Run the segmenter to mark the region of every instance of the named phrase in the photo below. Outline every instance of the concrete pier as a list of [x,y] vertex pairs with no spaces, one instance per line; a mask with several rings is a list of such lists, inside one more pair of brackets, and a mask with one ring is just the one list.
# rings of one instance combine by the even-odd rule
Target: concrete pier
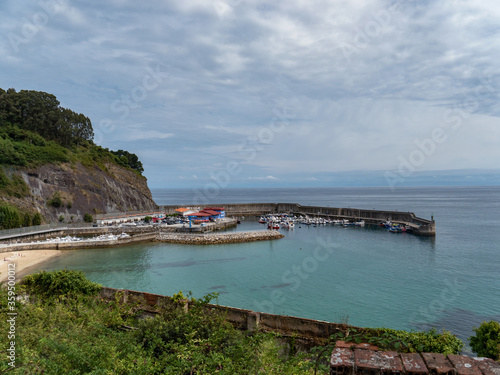
[[[333,219],[363,220],[368,224],[378,225],[389,220],[393,223],[407,225],[413,228],[413,233],[418,235],[427,236],[436,236],[436,225],[434,220],[430,220],[417,217],[414,213],[408,212],[390,211],[374,210],[351,208],[342,208],[315,206],[305,206],[295,203],[261,203],[239,204],[220,204],[212,204],[225,207],[227,216],[248,216],[269,214],[284,213],[322,217]],[[176,209],[182,206],[161,206],[160,208],[167,214],[175,212]]]

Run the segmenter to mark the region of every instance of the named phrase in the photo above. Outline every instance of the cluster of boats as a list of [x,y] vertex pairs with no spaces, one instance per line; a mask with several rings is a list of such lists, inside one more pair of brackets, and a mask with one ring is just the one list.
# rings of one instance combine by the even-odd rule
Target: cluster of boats
[[36,242],[51,243],[68,243],[72,242],[91,241],[108,241],[117,240],[130,237],[127,233],[122,233],[118,235],[110,234],[105,234],[98,236],[89,238],[77,237],[68,236],[64,237],[60,237],[50,238],[44,241],[38,241]]
[[281,228],[288,229],[290,230],[295,228],[296,224],[303,225],[311,225],[315,226],[324,225],[358,226],[364,227],[366,222],[362,221],[351,222],[346,219],[328,219],[319,217],[299,216],[299,217],[287,214],[270,214],[261,216],[258,223],[267,224],[268,229],[272,229],[277,230]]
[[380,223],[380,226],[388,229],[390,233],[395,233],[410,232],[414,229],[411,226],[394,223],[390,221],[386,221],[385,223]]

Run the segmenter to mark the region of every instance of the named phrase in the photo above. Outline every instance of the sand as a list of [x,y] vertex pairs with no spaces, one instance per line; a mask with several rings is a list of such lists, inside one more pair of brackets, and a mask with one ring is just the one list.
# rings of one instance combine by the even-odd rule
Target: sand
[[0,282],[6,281],[8,274],[8,263],[16,263],[16,278],[19,279],[24,275],[29,274],[31,269],[33,269],[41,263],[59,255],[63,252],[59,250],[31,250],[27,251],[16,251],[0,253]]

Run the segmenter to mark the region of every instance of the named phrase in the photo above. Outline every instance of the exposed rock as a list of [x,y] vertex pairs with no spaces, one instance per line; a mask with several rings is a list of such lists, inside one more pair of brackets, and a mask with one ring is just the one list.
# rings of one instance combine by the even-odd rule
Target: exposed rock
[[[86,213],[92,214],[152,210],[157,208],[147,184],[147,180],[133,171],[110,163],[102,170],[96,166],[88,167],[78,164],[63,163],[58,165],[50,164],[32,169],[22,169],[18,171],[31,190],[31,196],[23,198],[1,197],[2,200],[7,201],[24,210],[31,212],[38,211],[48,220],[55,221],[62,215],[66,222],[75,221],[81,221]],[[46,203],[54,196],[54,192],[61,196],[62,206],[54,207]]]

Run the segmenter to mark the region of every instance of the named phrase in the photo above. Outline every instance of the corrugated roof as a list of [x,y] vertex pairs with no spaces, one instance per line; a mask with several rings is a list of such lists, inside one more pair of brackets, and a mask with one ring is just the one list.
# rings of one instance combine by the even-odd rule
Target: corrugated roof
[[213,216],[207,213],[199,212],[194,212],[196,213],[192,213],[187,216],[191,216],[204,217]]
[[181,212],[181,213],[187,211],[189,211],[189,209],[185,208],[177,208],[179,209],[175,209],[174,211]]
[[206,209],[203,210],[199,212],[206,213],[207,213],[211,215],[220,215],[220,212],[219,211],[215,211]]

